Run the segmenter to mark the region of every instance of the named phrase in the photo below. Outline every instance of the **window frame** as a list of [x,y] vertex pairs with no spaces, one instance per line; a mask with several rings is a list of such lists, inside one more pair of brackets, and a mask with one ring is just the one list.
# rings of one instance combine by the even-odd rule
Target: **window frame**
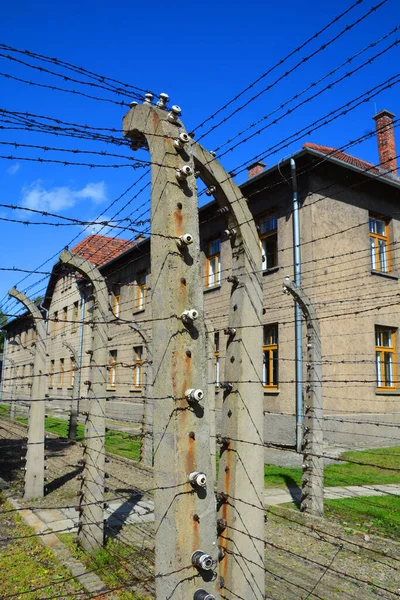
[[[277,323],[263,325],[263,367],[262,382],[265,390],[279,390],[279,327]],[[270,342],[266,343],[265,337],[267,329],[276,329],[276,342]],[[269,379],[267,382],[267,374],[268,372],[266,366],[267,362],[265,359],[266,353],[268,354],[269,374]],[[276,361],[276,369],[274,369],[274,360]],[[276,381],[274,381],[274,376],[276,372]],[[274,359],[274,352],[276,352],[276,358]]]
[[[376,387],[377,391],[392,391],[397,389],[396,372],[396,338],[397,328],[375,325],[375,356],[376,378]],[[390,332],[391,346],[377,345],[377,336],[379,332]],[[391,357],[391,367],[392,369],[391,378],[393,385],[386,385],[386,371],[385,354],[389,354]],[[378,385],[381,380],[382,385]]]
[[[257,224],[259,239],[260,248],[262,255],[262,272],[267,272],[272,270],[278,268],[278,212],[275,208],[275,210],[269,211],[258,216],[257,220]],[[263,244],[269,238],[275,238],[274,251],[274,257],[272,266],[268,266],[268,255],[264,249]],[[276,226],[275,228],[263,233],[261,231],[261,225],[265,220],[276,218]]]
[[62,322],[60,330],[61,328],[61,333],[65,333],[68,319],[68,306],[64,306],[62,312]]
[[49,379],[49,388],[53,388],[54,384],[55,365],[55,360],[53,359],[50,360]]
[[[219,236],[211,239],[207,241],[206,252],[206,288],[211,289],[217,287],[221,285],[221,239]],[[217,269],[214,268],[213,276],[214,280],[213,283],[210,283],[211,265],[217,261]],[[219,242],[219,248],[218,252],[211,252],[211,247],[214,242]]]
[[108,379],[108,389],[116,389],[117,381],[117,364],[118,350],[109,350],[109,363],[108,372],[109,370]]
[[120,286],[115,286],[113,293],[113,311],[116,318],[120,317],[121,309],[121,295]]
[[65,364],[65,360],[64,358],[60,358],[59,361],[60,366],[59,373],[58,385],[56,386],[59,388],[63,388],[64,386],[64,380]]
[[53,316],[53,325],[52,334],[54,338],[57,334],[58,316],[58,311],[54,311]]
[[69,383],[69,387],[72,388],[74,387],[75,377],[75,361],[73,357],[70,357],[70,372]]
[[133,389],[142,389],[143,385],[143,346],[139,345],[133,347]]
[[138,272],[136,280],[137,286],[136,306],[137,310],[145,310],[146,294],[146,271]]
[[[369,231],[370,249],[371,269],[380,273],[391,273],[390,237],[390,228],[389,230],[390,220],[380,215],[373,213],[369,213]],[[385,234],[381,234],[371,231],[371,221],[378,221],[383,222]],[[379,241],[384,242],[385,253],[386,269],[382,268],[379,245]],[[375,240],[375,248],[372,247],[372,241]]]
[[79,317],[79,301],[75,301],[73,304],[73,312],[72,319],[73,321],[71,330],[72,332],[76,331]]

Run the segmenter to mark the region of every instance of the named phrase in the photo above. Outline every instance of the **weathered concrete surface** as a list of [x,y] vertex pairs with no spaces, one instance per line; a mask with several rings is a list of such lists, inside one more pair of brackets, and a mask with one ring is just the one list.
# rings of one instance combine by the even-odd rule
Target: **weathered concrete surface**
[[[132,108],[124,117],[123,125],[125,136],[135,144],[148,145],[152,163],[151,216],[151,266],[152,280],[151,299],[152,313],[157,317],[152,324],[152,336],[157,342],[152,348],[153,371],[152,394],[154,398],[154,426],[153,431],[155,487],[156,551],[156,600],[170,599],[183,600],[193,596],[198,586],[219,599],[217,581],[209,570],[198,569],[192,565],[192,554],[198,549],[210,556],[217,564],[216,513],[210,447],[210,416],[207,398],[207,370],[203,289],[200,259],[200,248],[197,193],[192,152],[190,140],[180,151],[174,145],[174,139],[187,135],[181,121],[171,122],[166,111],[146,103]],[[192,486],[187,478],[192,471],[205,474],[207,481],[206,487]],[[199,389],[204,396],[200,402],[188,399],[186,391]],[[177,242],[186,233],[192,237],[191,245],[178,247]],[[199,319],[180,319],[184,311],[194,310],[198,313]],[[176,172],[188,168],[189,177],[178,180]]]
[[93,551],[102,547],[104,543],[103,506],[104,500],[105,458],[105,421],[106,391],[108,356],[108,325],[110,309],[107,284],[96,267],[87,260],[64,249],[60,256],[60,261],[71,269],[77,271],[92,284],[95,297],[93,316],[93,345],[91,355],[90,370],[86,384],[87,392],[87,418],[85,427],[84,452],[81,461],[83,465],[81,504],[82,504],[79,533],[82,545],[85,550]]
[[44,455],[45,451],[44,424],[45,415],[46,365],[47,330],[45,321],[42,314],[36,305],[24,294],[14,288],[9,291],[9,295],[21,302],[32,316],[36,333],[35,351],[32,350],[31,361],[33,360],[33,374],[30,401],[31,399],[29,414],[28,435],[25,471],[25,490],[24,494],[26,499],[38,498],[44,496]]

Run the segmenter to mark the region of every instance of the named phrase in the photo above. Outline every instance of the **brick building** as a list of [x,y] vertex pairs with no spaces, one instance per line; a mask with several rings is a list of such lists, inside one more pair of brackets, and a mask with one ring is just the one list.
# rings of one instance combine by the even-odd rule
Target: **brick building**
[[[315,306],[321,325],[323,364],[324,427],[326,439],[348,445],[383,445],[398,437],[397,429],[378,439],[371,415],[388,424],[399,421],[396,409],[400,394],[396,373],[400,320],[398,281],[400,229],[400,179],[397,174],[393,113],[382,111],[375,116],[380,166],[375,166],[340,150],[309,143],[291,157],[295,165],[300,206],[300,232],[302,287]],[[264,344],[259,353],[264,362],[263,381],[265,404],[265,439],[270,442],[287,445],[295,444],[295,352],[293,299],[281,293],[284,276],[293,277],[293,192],[291,163],[289,159],[267,168],[260,162],[248,168],[249,179],[240,186],[258,226],[264,285]],[[108,284],[110,317],[107,376],[108,414],[111,418],[139,421],[142,415],[148,352],[152,343],[150,240],[144,239],[133,242],[92,235],[72,249],[97,265]],[[69,406],[75,377],[79,377],[83,396],[91,346],[90,312],[93,300],[89,285],[57,263],[50,278],[43,307],[49,313],[47,394],[61,407]],[[227,307],[230,291],[231,253],[224,216],[213,201],[199,209],[206,317],[214,329],[214,376],[218,407],[221,403],[219,383],[224,380],[224,354]],[[8,340],[4,374],[3,399],[14,397],[28,400],[34,331],[31,320],[24,315],[6,325]],[[74,369],[77,363],[81,365],[81,375]]]

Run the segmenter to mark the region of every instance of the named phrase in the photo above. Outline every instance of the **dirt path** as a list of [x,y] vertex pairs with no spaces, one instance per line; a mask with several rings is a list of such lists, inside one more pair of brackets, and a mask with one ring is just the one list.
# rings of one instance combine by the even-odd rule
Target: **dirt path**
[[[341,526],[322,520],[305,520],[303,516],[289,510],[275,508],[269,512],[265,530],[266,550],[266,598],[273,600],[304,600],[314,598],[321,600],[361,599],[366,600],[400,598],[400,544],[372,537],[367,543],[361,534],[345,534]],[[65,440],[49,437],[46,443],[47,467],[47,493],[44,499],[35,501],[35,507],[44,508],[76,505],[79,482],[76,478],[81,468],[77,464],[82,455],[82,448]],[[153,485],[151,472],[138,467],[133,461],[113,457],[107,467],[110,476],[107,481],[109,499],[118,498],[127,501],[134,496],[150,499]],[[11,483],[14,494],[21,496],[23,487],[23,471],[19,470],[24,463],[21,459],[25,452],[23,438],[26,434],[26,428],[22,425],[2,419],[0,423],[0,476]],[[153,524],[135,525],[122,525],[109,533],[137,551],[130,554],[130,561],[145,579],[149,577],[153,560],[154,528]]]

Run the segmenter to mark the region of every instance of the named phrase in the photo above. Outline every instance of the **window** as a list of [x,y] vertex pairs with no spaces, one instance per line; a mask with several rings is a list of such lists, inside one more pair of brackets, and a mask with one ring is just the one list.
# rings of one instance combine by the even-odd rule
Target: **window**
[[25,365],[22,365],[21,368],[21,386],[24,386],[26,382],[25,379]]
[[120,308],[121,302],[120,291],[120,287],[116,286],[114,290],[113,313],[114,312],[115,317],[119,317],[120,315]]
[[76,331],[77,324],[79,316],[79,303],[77,300],[73,305],[73,318],[72,331]]
[[34,327],[32,330],[32,344],[36,342],[36,330]]
[[143,364],[143,350],[142,346],[138,346],[133,348],[134,357],[133,370],[133,388],[142,388]]
[[55,360],[51,360],[50,362],[49,381],[49,387],[53,387],[54,383],[55,362]]
[[261,218],[259,222],[259,230],[260,244],[262,255],[262,269],[263,271],[271,269],[277,266],[277,213],[271,213],[273,214],[266,215]]
[[206,279],[206,287],[209,288],[219,285],[221,281],[221,259],[220,252],[221,246],[220,239],[215,239],[207,243],[209,244],[207,246]]
[[118,351],[114,350],[109,352],[109,387],[114,389],[116,386],[116,380],[117,358],[117,352]]
[[379,389],[394,389],[397,387],[396,382],[396,361],[395,334],[396,330],[391,328],[377,326],[375,327],[376,349],[376,365],[377,387]]
[[67,321],[68,319],[68,307],[64,307],[63,309],[62,320],[61,331],[65,333]]
[[263,384],[265,388],[274,389],[278,389],[278,325],[268,325],[264,327],[263,354]]
[[31,388],[33,384],[34,368],[34,363],[30,363],[29,379],[28,384]]
[[64,378],[65,362],[63,358],[61,358],[60,361],[59,378],[58,383],[58,387],[61,388],[63,387],[64,382]]
[[55,311],[53,315],[53,336],[56,336],[57,332],[58,315],[58,311]]
[[215,386],[219,388],[220,382],[220,366],[219,345],[219,333],[215,333],[214,336],[214,378]]
[[74,386],[75,376],[75,362],[73,358],[70,358],[70,367],[69,382],[69,386],[72,387]]
[[22,341],[21,339],[22,345],[26,347],[28,344],[28,330],[24,330],[22,333]]
[[137,309],[142,311],[145,307],[146,287],[146,275],[143,271],[143,273],[138,274],[137,281]]
[[370,215],[369,221],[370,241],[371,265],[372,269],[378,271],[385,273],[390,273],[389,233],[388,222],[381,218]]

